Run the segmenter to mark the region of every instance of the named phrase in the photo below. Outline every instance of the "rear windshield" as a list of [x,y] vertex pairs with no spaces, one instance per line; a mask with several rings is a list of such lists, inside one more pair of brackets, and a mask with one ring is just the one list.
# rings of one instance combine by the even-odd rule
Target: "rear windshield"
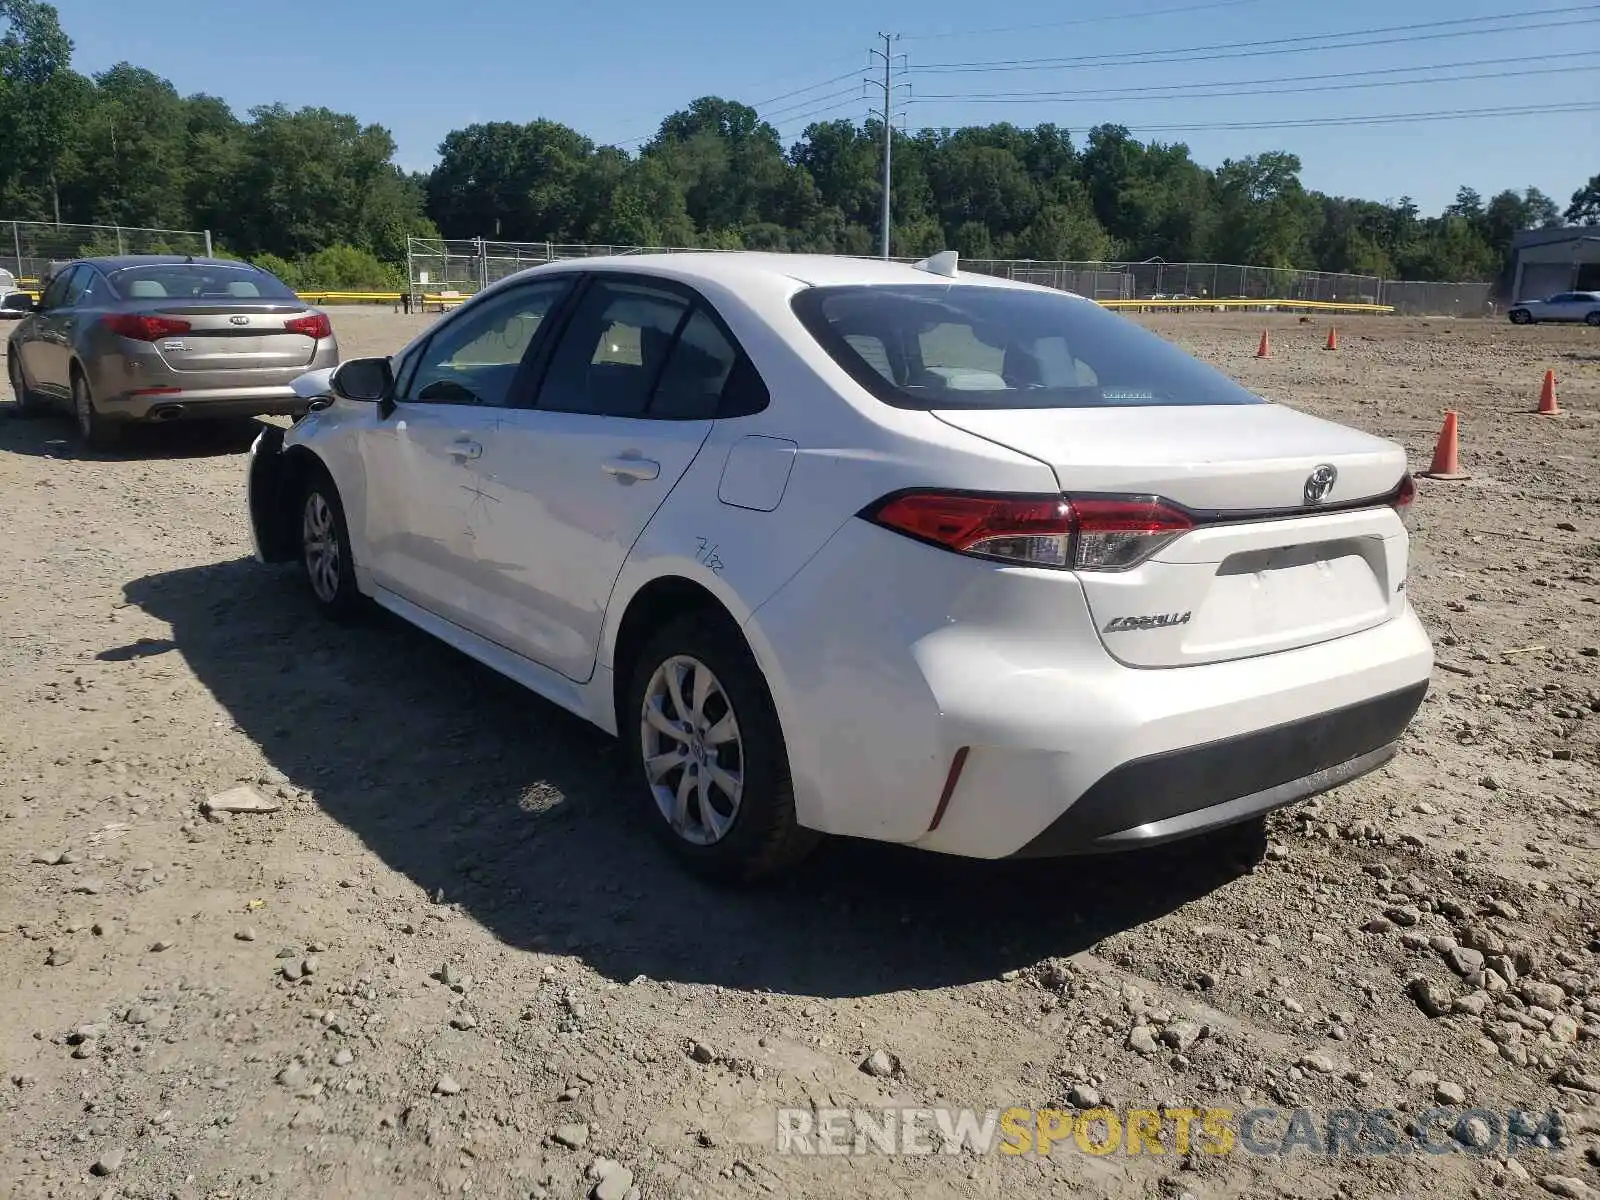
[[1000,409],[1247,404],[1264,402],[1229,378],[1131,322],[1091,302],[1067,295],[991,286],[918,284],[811,288],[796,294],[793,307],[804,325],[836,361],[874,395],[888,404],[915,409]]
[[108,277],[119,296],[125,299],[183,299],[296,300],[295,294],[273,275],[250,266],[172,263],[134,266],[113,271]]

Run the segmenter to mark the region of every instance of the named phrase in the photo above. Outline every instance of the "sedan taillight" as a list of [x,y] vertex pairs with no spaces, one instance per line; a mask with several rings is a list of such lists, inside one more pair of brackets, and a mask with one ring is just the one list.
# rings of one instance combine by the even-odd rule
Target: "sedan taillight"
[[1119,571],[1128,569],[1144,561],[1169,543],[1195,527],[1195,521],[1186,513],[1158,497],[1074,497],[1068,502],[1075,519],[1074,566],[1081,570]]
[[285,331],[305,335],[315,340],[319,340],[332,336],[331,318],[321,313],[316,313],[309,316],[291,319],[286,322]]
[[101,318],[102,324],[118,335],[128,339],[152,342],[162,337],[178,335],[190,331],[191,325],[187,320],[144,314],[111,314]]
[[1402,478],[1390,502],[1405,524],[1409,527],[1416,491],[1414,480],[1408,471]]
[[1096,571],[1119,571],[1131,568],[1195,526],[1193,520],[1181,510],[1155,497],[1077,497],[981,494],[916,491],[890,495],[861,514],[873,523],[928,543],[971,556],[1021,565]]
[[891,495],[862,514],[879,526],[964,554],[1002,561],[1059,568],[1069,566],[1070,517],[1066,501],[1059,497],[948,493],[915,491]]

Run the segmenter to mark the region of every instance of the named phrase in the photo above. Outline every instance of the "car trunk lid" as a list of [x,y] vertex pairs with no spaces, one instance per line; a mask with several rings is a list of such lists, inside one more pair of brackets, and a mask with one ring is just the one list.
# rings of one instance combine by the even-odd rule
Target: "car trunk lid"
[[1050,464],[1065,496],[1157,496],[1184,510],[1191,525],[1128,570],[1078,570],[1102,642],[1114,657],[1132,667],[1177,667],[1246,657],[1309,645],[1373,627],[1403,612],[1407,543],[1402,522],[1389,501],[1407,469],[1404,450],[1393,443],[1273,404],[1023,410],[941,410],[933,414],[946,423]]
[[297,372],[312,363],[318,342],[306,333],[287,330],[286,322],[317,315],[302,304],[234,304],[168,304],[147,308],[152,315],[189,323],[189,329],[156,338],[155,345],[167,367],[178,373],[201,373],[225,371]]

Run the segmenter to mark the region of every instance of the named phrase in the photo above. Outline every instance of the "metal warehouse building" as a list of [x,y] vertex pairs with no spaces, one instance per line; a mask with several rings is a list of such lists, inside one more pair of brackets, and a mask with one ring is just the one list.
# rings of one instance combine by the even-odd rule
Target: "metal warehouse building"
[[1532,299],[1541,299],[1557,293],[1576,290],[1600,290],[1600,226],[1574,226],[1570,227],[1527,230],[1516,233],[1513,238],[1510,270],[1511,298],[1513,302]]

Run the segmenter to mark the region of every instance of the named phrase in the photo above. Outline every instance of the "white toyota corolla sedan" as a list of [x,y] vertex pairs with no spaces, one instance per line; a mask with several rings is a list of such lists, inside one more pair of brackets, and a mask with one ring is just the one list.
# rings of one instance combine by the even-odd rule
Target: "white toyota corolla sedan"
[[1141,847],[1247,821],[1375,770],[1390,757],[1428,687],[1433,650],[1406,597],[1411,481],[1401,446],[1268,402],[1129,321],[1074,295],[958,271],[952,254],[912,266],[834,257],[691,253],[558,262],[495,283],[388,359],[355,359],[300,380],[315,410],[289,430],[266,429],[252,451],[248,497],[258,558],[302,563],[317,607],[344,618],[371,600],[622,739],[638,782],[637,811],[694,867],[721,878],[752,879],[794,862],[825,833],[873,838],[974,857],[1039,856]]

